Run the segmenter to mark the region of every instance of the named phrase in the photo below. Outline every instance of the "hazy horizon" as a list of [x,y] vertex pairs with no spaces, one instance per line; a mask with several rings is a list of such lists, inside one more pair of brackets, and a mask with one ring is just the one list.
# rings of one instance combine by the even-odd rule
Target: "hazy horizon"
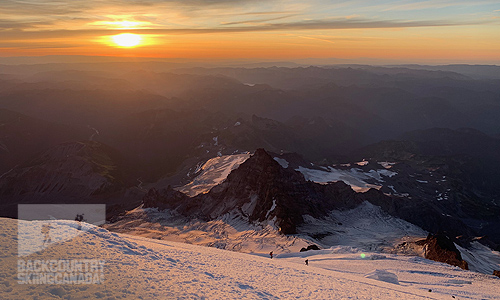
[[332,1],[317,0],[305,2],[292,0],[280,1],[171,0],[167,1],[115,1],[111,2],[91,1],[81,2],[61,1],[56,4],[35,0],[23,1],[9,0],[3,2],[0,12],[0,57],[60,55],[111,56],[132,58],[169,59],[178,58],[210,60],[295,61],[305,60],[314,64],[338,62],[369,64],[445,64],[456,63],[479,64],[500,64],[500,4],[496,1],[367,1]]
[[305,66],[350,65],[396,66],[414,65],[429,66],[462,65],[483,65],[500,66],[500,61],[483,62],[452,60],[431,60],[427,61],[415,60],[398,60],[371,58],[346,59],[331,57],[309,57],[293,59],[268,58],[266,59],[242,58],[221,58],[217,59],[201,58],[192,58],[178,57],[174,58],[164,57],[135,57],[87,55],[43,55],[41,56],[10,56],[0,57],[0,64],[9,65],[20,65],[64,63],[68,64],[89,63],[106,63],[115,62],[126,63],[155,62],[185,64],[197,64],[201,66],[210,67],[236,66],[241,67],[256,65],[269,67],[274,66],[301,67]]

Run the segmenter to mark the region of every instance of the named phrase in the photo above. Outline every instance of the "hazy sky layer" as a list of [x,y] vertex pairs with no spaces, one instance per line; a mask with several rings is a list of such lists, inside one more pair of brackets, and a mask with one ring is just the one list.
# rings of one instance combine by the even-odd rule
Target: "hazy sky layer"
[[[463,1],[459,0],[415,1],[395,1],[369,0],[337,1],[315,0],[304,1],[282,0],[132,0],[125,1],[108,0],[0,0],[0,56],[43,55],[69,55],[74,54],[120,56],[209,58],[236,58],[287,59],[317,57],[332,57],[348,59],[368,58],[414,62],[432,62],[445,61],[491,63],[500,63],[500,1]],[[117,47],[111,37],[120,33],[131,33],[140,34],[141,42],[137,47]]]

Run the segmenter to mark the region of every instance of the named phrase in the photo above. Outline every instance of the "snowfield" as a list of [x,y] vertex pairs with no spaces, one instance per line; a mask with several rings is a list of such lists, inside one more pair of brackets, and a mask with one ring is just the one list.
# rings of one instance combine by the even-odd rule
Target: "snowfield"
[[[272,251],[283,253],[297,252],[302,248],[314,243],[324,248],[341,245],[357,248],[364,251],[391,251],[400,243],[411,240],[425,239],[428,233],[416,226],[398,218],[389,215],[367,201],[356,208],[349,210],[333,210],[329,216],[319,219],[309,216],[305,216],[305,223],[298,227],[299,234],[286,236],[279,233],[271,220],[266,223],[250,223],[236,210],[217,219],[209,221],[189,220],[169,210],[160,211],[155,208],[145,208],[139,207],[126,213],[124,217],[114,223],[103,226],[110,231],[152,238],[185,243],[247,253],[268,253]],[[317,239],[311,239],[311,236],[321,236]],[[275,208],[271,207],[270,212]]]
[[[85,224],[79,234],[74,236],[76,225],[74,221],[57,220],[50,223],[59,235],[68,235],[74,238],[61,242],[54,242],[43,250],[18,258],[17,247],[18,220],[1,218],[0,299],[454,299],[498,299],[500,292],[500,278],[463,270],[447,265],[426,260],[418,257],[362,253],[354,248],[339,247],[326,250],[279,254],[272,259],[267,255],[253,255],[199,246],[114,233],[93,225]],[[17,283],[17,259],[31,260],[52,259],[98,259],[104,261],[104,284],[74,285],[29,285]],[[24,230],[32,225],[32,239],[22,239],[22,243],[31,243],[40,234],[38,221],[21,221]],[[304,264],[305,258],[309,260],[309,267]]]
[[121,219],[114,223],[104,225],[110,231],[144,237],[191,244],[247,253],[267,253],[271,251],[290,252],[298,252],[302,247],[306,247],[311,243],[302,238],[294,236],[287,236],[280,234],[278,230],[269,224],[250,224],[236,212],[227,214],[218,219],[206,222],[198,220],[189,220],[168,210],[159,211],[155,208],[145,208],[139,207],[129,212]]
[[[195,196],[202,193],[207,193],[211,188],[225,180],[231,171],[237,168],[251,156],[248,152],[244,154],[226,155],[212,158],[207,161],[200,169],[195,171],[195,173],[199,173],[193,180],[193,181],[177,189],[177,190],[186,194],[191,197]],[[216,138],[213,140],[217,142]]]
[[296,171],[300,172],[304,175],[305,179],[318,183],[325,184],[329,182],[342,181],[351,186],[351,188],[357,192],[364,192],[372,188],[380,189],[383,186],[379,185],[370,184],[365,181],[367,179],[373,179],[380,183],[384,182],[383,177],[391,177],[397,174],[397,173],[385,169],[373,170],[366,172],[358,168],[353,168],[345,170],[341,169],[336,169],[331,167],[323,168],[324,170],[311,169],[300,166]]
[[[212,221],[190,220],[169,210],[160,211],[154,208],[145,208],[139,207],[126,213],[124,217],[114,223],[102,226],[111,231],[149,238],[217,248],[245,253],[261,254],[265,255],[271,251],[278,253],[298,252],[302,248],[312,244],[318,245],[322,248],[326,248],[342,246],[363,251],[382,253],[396,253],[424,257],[423,246],[418,246],[414,242],[427,238],[428,233],[419,227],[403,220],[389,215],[380,208],[368,202],[364,202],[356,208],[347,210],[333,210],[326,218],[316,219],[308,215],[304,216],[305,222],[298,227],[298,234],[285,236],[273,225],[273,221],[258,223],[252,223],[247,220],[236,210]],[[500,253],[492,250],[475,241],[468,250],[456,245],[464,258],[468,262],[470,270],[490,275],[494,270],[500,270]]]
[[[368,202],[364,202],[356,208],[348,210],[333,210],[327,218],[317,219],[307,216],[305,219],[305,223],[299,226],[299,232],[308,234],[312,236],[321,235],[322,247],[328,247],[338,245],[351,247],[366,251],[374,251],[391,252],[399,243],[422,239],[426,238],[428,233],[419,227],[401,219],[391,216],[383,211],[380,207],[374,205]],[[422,254],[417,251],[413,254]]]

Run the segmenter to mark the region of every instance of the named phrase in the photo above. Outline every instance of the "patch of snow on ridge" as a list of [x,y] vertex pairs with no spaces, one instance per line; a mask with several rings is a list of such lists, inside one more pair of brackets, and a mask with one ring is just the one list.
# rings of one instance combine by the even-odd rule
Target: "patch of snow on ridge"
[[289,163],[289,162],[284,159],[276,157],[274,157],[274,160],[278,162],[282,167],[286,169],[287,167],[288,169]]
[[250,153],[245,154],[227,155],[213,158],[207,161],[198,171],[201,172],[193,181],[177,189],[177,190],[186,194],[192,197],[202,193],[206,193],[214,186],[225,180],[231,171],[237,168],[250,157]]
[[273,202],[272,206],[268,212],[267,213],[265,218],[267,219],[270,213],[273,212],[277,205],[276,203],[276,199],[274,198],[273,197]]
[[394,172],[387,170],[383,169],[385,170],[371,170],[370,173],[373,172],[378,173],[380,175],[388,177],[392,177],[398,174],[395,172]]
[[309,169],[301,166],[295,170],[301,172],[307,180],[313,181],[313,182],[325,184],[329,182],[342,181],[349,185],[357,192],[363,192],[373,188],[380,189],[382,186],[370,184],[365,181],[367,179],[374,179],[379,182],[383,182],[383,176],[387,177],[391,177],[397,174],[397,173],[384,169],[376,170],[370,170],[368,173],[358,168],[352,168],[347,170],[337,169],[330,167],[324,170]]
[[364,160],[362,161],[354,163],[357,164],[359,166],[365,166],[369,164],[369,161]]
[[397,163],[393,162],[378,162],[378,164],[379,164],[383,167],[387,169],[393,168],[391,167]]

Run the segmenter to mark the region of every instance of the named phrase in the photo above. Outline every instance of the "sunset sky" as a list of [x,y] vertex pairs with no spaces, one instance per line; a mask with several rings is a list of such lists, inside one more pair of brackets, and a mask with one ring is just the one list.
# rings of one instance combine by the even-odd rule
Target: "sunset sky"
[[[110,1],[94,0],[0,0],[0,56],[83,55],[182,58],[232,58],[277,59],[322,58],[358,59],[365,58],[413,62],[439,62],[500,63],[500,1],[464,1],[460,0],[410,1],[361,0],[343,1],[310,0],[306,1],[284,0],[147,0]],[[136,34],[125,36],[126,41],[115,36],[122,33]]]

